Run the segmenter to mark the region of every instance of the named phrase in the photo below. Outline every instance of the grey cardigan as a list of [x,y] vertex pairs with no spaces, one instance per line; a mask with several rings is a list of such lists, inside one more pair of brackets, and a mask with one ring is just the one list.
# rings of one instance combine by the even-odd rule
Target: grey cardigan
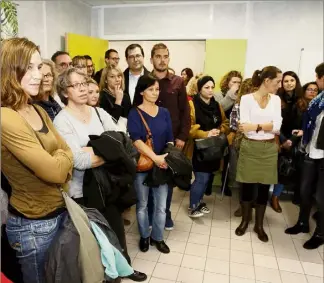
[[237,98],[237,94],[235,92],[234,94],[230,91],[228,91],[225,95],[221,92],[218,92],[214,94],[214,97],[217,102],[221,105],[224,111],[226,111],[232,108],[235,103],[235,102]]

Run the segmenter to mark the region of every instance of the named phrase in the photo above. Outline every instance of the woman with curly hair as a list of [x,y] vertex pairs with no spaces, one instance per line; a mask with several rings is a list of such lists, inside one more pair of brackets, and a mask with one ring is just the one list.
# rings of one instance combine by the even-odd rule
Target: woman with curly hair
[[[233,70],[226,74],[221,80],[220,85],[220,92],[214,94],[215,100],[221,105],[225,112],[226,117],[229,119],[232,109],[234,104],[237,99],[239,89],[243,78],[241,72]],[[224,157],[223,169],[222,174],[222,188],[226,187],[224,192],[226,196],[231,196],[232,193],[228,186],[228,182],[226,177],[226,173],[229,162],[229,154]]]

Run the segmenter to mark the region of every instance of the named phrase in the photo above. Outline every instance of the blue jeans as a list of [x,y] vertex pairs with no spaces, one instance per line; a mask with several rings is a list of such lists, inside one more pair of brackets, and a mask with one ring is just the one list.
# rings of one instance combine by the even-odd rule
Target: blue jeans
[[44,264],[48,250],[59,229],[61,222],[66,213],[63,213],[54,218],[43,220],[35,220],[27,219],[13,215],[9,215],[7,222],[6,230],[10,246],[16,251],[16,255],[21,266],[24,282],[33,283],[41,283],[45,282],[44,268]]
[[152,229],[151,233],[149,229],[148,202],[150,189],[148,186],[142,185],[147,176],[147,173],[137,173],[135,181],[135,189],[137,194],[137,198],[136,211],[139,231],[142,238],[147,238],[151,236],[151,238],[157,241],[163,241],[163,232],[165,224],[166,218],[166,203],[168,192],[168,184],[158,186],[160,187],[151,188],[154,204],[153,216],[152,221]]
[[[174,225],[171,214],[171,209],[170,211],[172,201],[173,191],[173,186],[168,186],[168,193],[166,203],[166,220],[165,227],[168,228],[172,228]],[[151,227],[152,225],[152,220],[154,208],[154,202],[151,190],[150,189],[149,196],[148,205],[149,221]]]
[[202,200],[207,187],[207,185],[212,174],[213,173],[199,172],[194,172],[195,176],[195,179],[191,186],[190,195],[190,208],[193,209],[197,208]]
[[275,186],[274,184],[273,194],[274,196],[279,197],[281,194],[284,188],[284,185],[282,184],[276,184]]

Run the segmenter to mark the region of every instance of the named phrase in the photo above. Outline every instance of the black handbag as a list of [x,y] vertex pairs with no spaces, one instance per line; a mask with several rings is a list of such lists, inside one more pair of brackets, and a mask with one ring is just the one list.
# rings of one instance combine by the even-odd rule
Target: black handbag
[[226,135],[222,133],[218,136],[209,137],[204,139],[196,139],[195,141],[195,145],[197,157],[198,161],[202,162],[205,161],[213,161],[222,159],[224,155],[225,150],[228,145],[228,143]]
[[280,176],[288,177],[292,177],[296,171],[296,168],[295,163],[292,157],[283,155],[279,157],[278,166],[278,172]]

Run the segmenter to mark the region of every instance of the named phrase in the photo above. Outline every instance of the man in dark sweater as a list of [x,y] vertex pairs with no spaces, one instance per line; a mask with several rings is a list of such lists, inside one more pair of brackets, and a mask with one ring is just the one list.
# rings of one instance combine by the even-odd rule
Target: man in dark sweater
[[[106,65],[109,64],[113,66],[118,66],[120,58],[118,52],[114,49],[108,49],[105,53],[105,61]],[[94,79],[99,85],[101,77],[101,76],[103,69],[101,69],[94,75]]]
[[[166,45],[162,43],[160,43],[153,46],[151,53],[151,62],[154,68],[152,74],[159,80],[160,90],[159,97],[156,104],[169,110],[171,117],[173,130],[173,134],[175,141],[175,146],[182,150],[189,135],[189,131],[191,126],[190,115],[190,111],[185,86],[182,78],[169,72],[168,67],[170,59],[169,56],[169,51]],[[169,187],[166,209],[166,219],[165,230],[173,230],[173,223],[171,216],[170,208],[173,191],[173,187]]]

